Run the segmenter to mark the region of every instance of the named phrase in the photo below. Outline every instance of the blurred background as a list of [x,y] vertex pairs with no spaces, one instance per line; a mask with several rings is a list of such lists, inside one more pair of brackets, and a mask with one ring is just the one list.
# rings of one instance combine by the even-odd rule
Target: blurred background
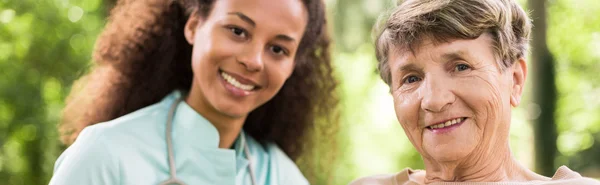
[[[96,38],[106,22],[107,11],[114,5],[115,0],[0,0],[0,185],[38,185],[47,184],[52,173],[54,162],[65,148],[58,139],[57,128],[64,102],[73,82],[88,71],[91,65],[91,52]],[[585,176],[600,178],[600,15],[600,0],[519,0],[535,20],[531,55],[528,62],[530,70],[524,103],[513,109],[513,119],[511,129],[511,147],[516,158],[528,167],[546,176],[552,176],[557,167],[565,165]],[[324,160],[315,155],[299,161],[302,170],[310,167],[309,161],[328,161],[323,168],[311,169],[318,172],[309,176],[312,184],[346,184],[358,177],[382,173],[393,173],[408,167],[415,169],[423,168],[422,160],[410,143],[395,118],[392,100],[387,87],[377,75],[371,31],[379,16],[395,6],[396,0],[327,0],[331,34],[334,40],[334,59],[338,77],[341,83],[339,89],[341,117],[339,133],[331,138],[337,138],[334,160]],[[318,150],[327,151],[330,146],[319,146]]]

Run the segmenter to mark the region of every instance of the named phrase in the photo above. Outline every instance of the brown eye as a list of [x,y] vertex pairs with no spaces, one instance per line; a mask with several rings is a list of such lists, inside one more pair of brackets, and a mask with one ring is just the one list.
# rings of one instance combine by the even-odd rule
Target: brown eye
[[235,27],[230,27],[229,30],[234,34],[237,36],[241,37],[245,37],[243,38],[247,37],[247,34],[245,30],[241,28]]
[[409,77],[405,78],[404,83],[408,84],[417,82],[421,80],[419,77],[415,76],[407,76]]
[[270,47],[271,52],[275,53],[273,54],[282,55],[288,55],[288,52],[282,47],[275,45]]
[[459,64],[455,66],[456,71],[464,71],[470,69],[471,67],[465,64]]

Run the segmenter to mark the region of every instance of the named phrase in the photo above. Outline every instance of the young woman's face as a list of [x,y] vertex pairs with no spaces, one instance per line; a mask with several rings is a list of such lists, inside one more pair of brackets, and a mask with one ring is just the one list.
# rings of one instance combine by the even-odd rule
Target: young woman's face
[[203,107],[219,114],[234,118],[243,117],[256,108],[270,100],[281,88],[294,69],[294,59],[308,19],[308,14],[303,3],[299,0],[282,0],[275,2],[271,0],[218,0],[214,4],[210,14],[205,17],[192,15],[186,25],[185,35],[189,43],[193,44],[192,63],[194,78],[189,96],[197,96],[193,98],[201,102]]

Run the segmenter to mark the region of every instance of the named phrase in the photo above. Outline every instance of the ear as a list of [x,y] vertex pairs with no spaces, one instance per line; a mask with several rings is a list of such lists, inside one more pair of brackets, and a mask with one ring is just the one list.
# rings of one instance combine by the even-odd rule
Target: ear
[[512,75],[513,79],[511,96],[510,101],[511,105],[514,107],[518,106],[520,104],[522,95],[524,88],[525,82],[527,75],[527,65],[525,59],[521,57],[513,64],[512,68]]
[[189,44],[193,45],[195,40],[195,35],[199,25],[203,24],[204,23],[204,19],[203,17],[199,15],[197,11],[194,11],[189,17],[185,25],[184,31],[184,35],[186,39]]

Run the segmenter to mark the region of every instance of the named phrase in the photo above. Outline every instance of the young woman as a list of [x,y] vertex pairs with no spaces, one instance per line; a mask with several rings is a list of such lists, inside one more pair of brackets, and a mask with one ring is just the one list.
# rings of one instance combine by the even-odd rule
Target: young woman
[[328,52],[329,41],[326,35],[324,5],[320,0],[282,0],[275,3],[270,0],[122,0],[114,8],[106,28],[98,40],[94,56],[97,64],[91,72],[74,86],[64,112],[64,121],[60,128],[64,135],[63,140],[72,145],[60,156],[55,165],[55,171],[50,184],[211,184],[309,184],[293,162],[310,144],[307,137],[314,126],[315,119],[331,120],[337,101],[333,94],[336,83],[333,77]]

